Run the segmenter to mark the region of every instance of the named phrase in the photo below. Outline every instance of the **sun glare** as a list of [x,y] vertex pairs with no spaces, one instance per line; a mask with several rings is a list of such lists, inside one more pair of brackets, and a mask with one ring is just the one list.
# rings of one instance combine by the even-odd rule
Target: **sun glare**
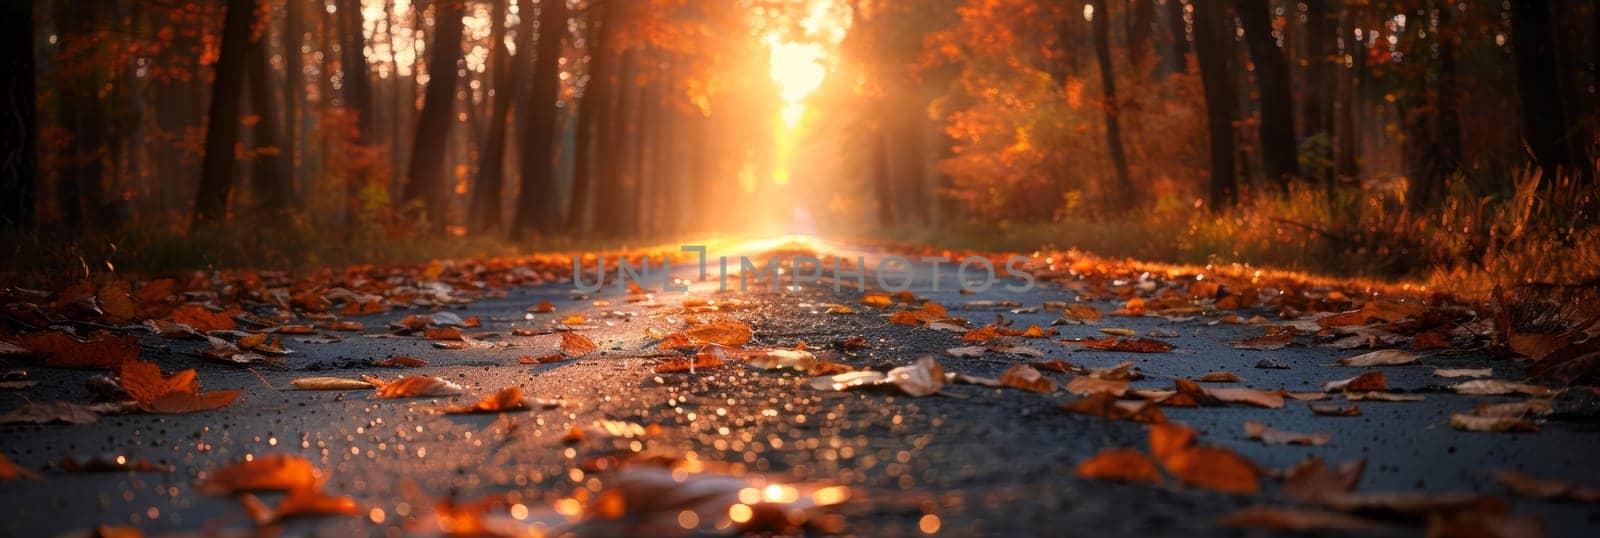
[[833,0],[809,0],[798,13],[793,12],[793,18],[783,17],[769,21],[765,41],[769,51],[768,75],[777,87],[777,125],[774,139],[777,164],[771,175],[772,182],[779,185],[787,184],[790,178],[788,162],[792,157],[799,127],[807,109],[806,100],[820,88],[837,60],[837,50],[851,22],[851,13],[848,6]]

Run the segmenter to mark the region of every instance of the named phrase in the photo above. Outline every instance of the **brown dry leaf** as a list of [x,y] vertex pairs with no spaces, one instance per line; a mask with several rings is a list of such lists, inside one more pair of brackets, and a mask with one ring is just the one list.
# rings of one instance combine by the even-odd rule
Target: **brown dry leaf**
[[304,489],[302,490],[291,490],[275,508],[269,508],[258,498],[251,494],[242,495],[240,499],[256,524],[260,526],[267,526],[290,518],[321,515],[361,515],[364,511],[362,506],[349,496],[332,495],[316,490]]
[[1153,402],[1145,401],[1135,401],[1123,402],[1118,400],[1116,396],[1108,392],[1099,392],[1083,398],[1061,403],[1061,408],[1068,412],[1117,420],[1125,420],[1149,424],[1160,424],[1166,422],[1165,416]]
[[1081,478],[1159,484],[1163,479],[1154,462],[1142,452],[1132,449],[1107,449],[1079,463],[1074,469],[1074,474]]
[[1159,353],[1166,352],[1176,349],[1174,345],[1158,340],[1146,338],[1108,337],[1101,339],[1085,339],[1079,343],[1091,349],[1102,351],[1111,351],[1145,353]]
[[1037,370],[1026,365],[1017,364],[1009,368],[1001,374],[999,381],[1002,385],[1032,392],[1047,394],[1053,393],[1057,387],[1056,382],[1044,376]]
[[659,339],[655,347],[661,350],[670,350],[691,348],[695,346],[684,333],[679,332],[666,335]]
[[121,387],[137,401],[144,410],[150,412],[172,414],[187,413],[214,409],[230,405],[243,392],[238,390],[222,390],[200,393],[195,371],[191,369],[182,371],[170,377],[163,377],[155,363],[138,361],[124,364],[121,370]]
[[1450,339],[1447,332],[1442,328],[1431,331],[1424,332],[1416,335],[1411,342],[1411,349],[1414,351],[1419,351],[1443,348],[1450,345]]
[[1334,467],[1327,467],[1321,457],[1311,457],[1292,467],[1284,473],[1282,486],[1286,495],[1302,503],[1313,503],[1326,496],[1350,493],[1359,481],[1366,465],[1364,459],[1351,460]]
[[928,302],[923,304],[921,308],[916,310],[904,310],[895,312],[890,319],[891,323],[914,326],[921,325],[946,318],[948,314],[947,309],[936,303]]
[[1065,391],[1082,396],[1086,396],[1098,393],[1109,393],[1115,396],[1120,397],[1127,393],[1130,384],[1128,380],[1122,379],[1109,380],[1079,375],[1072,378],[1065,387]]
[[[817,364],[815,355],[802,349],[773,349],[755,351],[744,354],[744,358],[750,366],[768,370],[785,368],[807,372],[813,371]],[[718,348],[718,352],[724,351]]]
[[1322,416],[1359,416],[1362,414],[1360,409],[1357,405],[1341,406],[1334,404],[1308,404],[1308,408],[1312,413]]
[[1138,333],[1132,329],[1122,328],[1101,328],[1097,329],[1102,333],[1115,336],[1134,336]]
[[1318,499],[1321,504],[1338,511],[1391,515],[1414,518],[1426,515],[1471,512],[1490,514],[1506,512],[1507,507],[1502,500],[1481,494],[1462,492],[1417,491],[1413,492],[1378,492],[1362,493],[1354,492],[1325,495]]
[[281,325],[270,330],[275,334],[304,335],[316,334],[316,328],[311,325]]
[[1279,533],[1290,532],[1302,533],[1333,530],[1348,531],[1362,531],[1382,528],[1381,524],[1354,516],[1317,509],[1258,505],[1240,509],[1218,518],[1215,523],[1222,526],[1255,528]]
[[1262,423],[1254,421],[1246,421],[1243,426],[1246,439],[1259,440],[1267,444],[1290,444],[1320,446],[1331,440],[1332,435],[1323,433],[1309,434],[1284,431],[1271,428]]
[[556,307],[552,301],[542,301],[539,303],[525,310],[528,312],[535,313],[551,313],[555,311]]
[[1504,513],[1480,513],[1467,511],[1445,514],[1429,514],[1424,536],[1431,538],[1462,537],[1497,538],[1543,538],[1549,534],[1542,520],[1535,516],[1522,514]]
[[720,366],[724,363],[716,354],[703,352],[697,354],[693,360],[681,357],[675,357],[655,367],[655,373],[692,373],[696,370]]
[[290,383],[299,390],[364,390],[374,388],[373,384],[359,380],[334,377],[308,377],[291,380]]
[[213,471],[196,487],[200,491],[212,494],[233,494],[254,491],[290,491],[304,489],[314,490],[320,487],[321,473],[304,457],[284,454],[255,455],[249,460],[233,464]]
[[570,331],[565,331],[560,333],[561,337],[560,349],[563,354],[570,357],[580,357],[599,350],[599,346],[586,336]]
[[568,360],[568,357],[565,356],[558,353],[546,356],[538,357],[525,356],[518,359],[519,363],[524,364],[546,364]]
[[808,382],[808,386],[816,390],[833,391],[841,391],[851,388],[868,386],[880,384],[887,379],[887,375],[881,372],[866,370],[817,377]]
[[431,328],[424,330],[424,337],[431,340],[444,340],[459,341],[465,338],[459,329],[455,327],[443,327],[441,328]]
[[468,414],[491,413],[522,410],[528,409],[519,387],[513,386],[501,390],[470,405],[454,405],[441,408],[440,412],[446,414]]
[[749,342],[754,335],[750,325],[737,321],[728,320],[708,323],[691,327],[685,331],[686,336],[698,345],[713,344],[729,347],[739,347]]
[[1493,473],[1497,482],[1519,495],[1532,498],[1550,500],[1561,500],[1591,504],[1600,504],[1600,488],[1590,487],[1560,480],[1546,479],[1536,479],[1520,472],[1509,470],[1498,470]]
[[1459,394],[1480,395],[1500,395],[1516,393],[1520,393],[1532,396],[1547,396],[1557,393],[1552,389],[1536,385],[1499,379],[1480,379],[1463,382],[1449,387]]
[[1275,350],[1282,349],[1288,346],[1293,340],[1294,335],[1285,331],[1285,333],[1271,334],[1250,338],[1245,340],[1231,343],[1231,346],[1237,349],[1256,350]]
[[392,381],[386,381],[368,376],[363,376],[364,380],[376,386],[376,398],[404,398],[457,395],[462,393],[462,387],[442,378],[434,376],[410,376]]
[[1285,401],[1283,394],[1279,392],[1244,388],[1205,388],[1203,393],[1222,402],[1246,404],[1259,407],[1276,409],[1284,407]]
[[46,356],[44,365],[57,367],[115,369],[125,363],[137,360],[139,355],[138,338],[133,336],[117,336],[104,332],[97,332],[90,340],[80,341],[62,332],[47,332],[21,335],[16,342],[29,351]]
[[1473,414],[1478,416],[1495,417],[1522,417],[1530,414],[1542,416],[1551,414],[1553,410],[1553,404],[1551,399],[1533,398],[1525,401],[1496,403],[1481,403],[1474,409]]
[[1197,435],[1195,430],[1183,424],[1171,423],[1150,425],[1147,437],[1151,453],[1155,455],[1157,459],[1163,460],[1189,448],[1195,442]]
[[1066,318],[1072,321],[1091,323],[1098,322],[1103,316],[1100,310],[1092,306],[1084,304],[1070,304],[1065,307],[1064,314]]
[[1207,373],[1197,378],[1197,381],[1204,382],[1218,382],[1222,383],[1243,382],[1244,380],[1239,376],[1231,372],[1221,371],[1216,371]]
[[232,316],[242,313],[236,310],[216,312],[199,305],[185,304],[174,309],[169,317],[170,321],[187,325],[201,332],[236,329],[237,325]]
[[1466,431],[1487,432],[1539,432],[1541,427],[1531,422],[1517,417],[1499,416],[1480,416],[1465,414],[1452,414],[1449,425],[1454,429]]
[[1327,382],[1324,386],[1324,391],[1331,392],[1339,391],[1348,392],[1359,392],[1384,391],[1389,389],[1384,373],[1380,371],[1371,371],[1346,379]]
[[1185,484],[1225,493],[1256,493],[1260,489],[1258,473],[1253,463],[1232,451],[1221,447],[1197,446],[1178,451],[1160,460],[1166,470]]
[[1493,368],[1481,368],[1477,369],[1437,369],[1433,370],[1433,374],[1438,377],[1455,378],[1465,377],[1470,378],[1483,378],[1492,377],[1493,373]]
[[1421,395],[1411,394],[1403,394],[1381,391],[1369,391],[1365,392],[1349,392],[1343,393],[1346,399],[1352,401],[1376,401],[1399,402],[1409,402],[1424,401],[1425,398]]
[[860,300],[861,303],[871,306],[880,307],[887,307],[892,304],[892,300],[888,295],[875,293],[873,294],[865,294]]
[[50,423],[79,424],[86,424],[96,422],[101,415],[94,407],[59,401],[46,403],[27,403],[0,416],[0,425],[21,424],[46,424]]
[[981,342],[986,342],[994,339],[1000,336],[1000,331],[997,326],[990,324],[977,329],[968,330],[961,338],[962,341]]
[[887,372],[885,382],[894,384],[907,394],[916,397],[932,395],[940,391],[946,383],[946,377],[942,368],[932,356],[923,356],[911,365],[898,367]]
[[41,476],[35,472],[15,465],[5,454],[0,453],[0,481],[8,481],[20,478],[26,478],[34,480],[42,480]]
[[1343,366],[1360,367],[1380,366],[1409,364],[1418,360],[1419,356],[1406,351],[1390,349],[1375,351],[1357,356],[1340,359],[1337,363]]
[[1365,303],[1360,311],[1368,318],[1388,322],[1393,322],[1408,318],[1420,316],[1425,310],[1423,305],[1413,302],[1404,303],[1385,300],[1372,300]]
[[419,367],[426,366],[430,363],[424,360],[416,358],[404,356],[397,356],[374,362],[374,366],[387,367]]

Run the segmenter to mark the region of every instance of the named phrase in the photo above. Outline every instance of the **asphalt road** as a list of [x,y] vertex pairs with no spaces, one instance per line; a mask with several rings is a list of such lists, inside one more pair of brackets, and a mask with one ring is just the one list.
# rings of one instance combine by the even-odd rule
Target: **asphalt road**
[[[151,533],[246,533],[254,528],[237,501],[193,490],[201,474],[254,454],[302,454],[329,472],[326,490],[356,497],[367,511],[363,516],[302,518],[281,525],[287,535],[386,535],[402,530],[438,498],[467,499],[508,492],[536,509],[602,484],[596,477],[572,471],[582,459],[614,450],[691,453],[701,460],[731,463],[776,482],[850,485],[855,495],[840,507],[846,533],[875,536],[917,535],[933,514],[943,535],[1227,536],[1261,532],[1215,526],[1213,519],[1232,509],[1260,503],[1287,503],[1271,486],[1259,496],[1228,495],[1174,485],[1131,485],[1074,478],[1073,465],[1106,447],[1144,447],[1144,425],[1065,413],[1056,404],[1072,397],[957,384],[937,395],[917,399],[881,390],[822,392],[806,387],[807,374],[729,364],[692,374],[655,374],[644,332],[682,330],[681,293],[657,294],[654,301],[630,303],[616,288],[575,301],[570,284],[524,288],[452,311],[484,320],[482,328],[468,329],[494,348],[438,350],[430,340],[345,334],[339,343],[310,343],[287,336],[285,367],[245,369],[196,358],[202,342],[145,337],[145,357],[170,371],[196,367],[204,390],[239,388],[245,395],[229,408],[192,414],[108,416],[93,425],[0,426],[0,450],[44,480],[0,482],[0,535],[50,536],[103,524],[130,525]],[[1201,429],[1205,442],[1233,448],[1264,468],[1285,468],[1309,456],[1368,462],[1359,491],[1478,491],[1505,497],[1516,512],[1537,516],[1557,536],[1592,535],[1600,520],[1596,506],[1518,499],[1493,482],[1488,472],[1503,468],[1600,487],[1600,470],[1588,459],[1600,439],[1600,423],[1579,416],[1545,422],[1539,433],[1471,433],[1450,429],[1449,416],[1483,402],[1516,399],[1429,392],[1421,403],[1360,402],[1362,417],[1316,417],[1299,401],[1277,410],[1234,406],[1164,409],[1168,418]],[[1236,350],[1227,343],[1259,334],[1260,328],[1209,323],[1216,315],[1179,323],[1156,317],[1107,318],[1097,326],[1065,325],[1061,337],[1100,337],[1097,327],[1176,331],[1174,352],[1158,354],[1105,353],[1038,340],[1046,359],[990,354],[978,360],[945,356],[960,334],[886,323],[886,312],[858,304],[860,292],[809,284],[787,292],[691,292],[688,296],[751,301],[753,306],[725,312],[755,327],[754,347],[821,346],[862,335],[870,346],[835,359],[855,367],[887,367],[935,354],[947,371],[994,377],[1012,364],[1053,358],[1097,368],[1131,359],[1146,376],[1134,388],[1171,388],[1171,379],[1222,370],[1239,374],[1251,388],[1309,391],[1361,370],[1330,365],[1351,353],[1306,346],[1274,351]],[[281,390],[299,376],[438,375],[463,385],[467,394],[456,398],[370,399],[368,393]],[[917,293],[981,324],[1000,313],[1020,326],[1051,323],[1059,312],[1014,313],[1002,308],[961,311],[958,306],[974,300],[1072,301],[1073,293],[1047,284],[1018,295],[999,289],[966,296],[948,272],[935,292],[926,265],[917,270]],[[1481,355],[1434,354],[1413,365],[1383,367],[1392,386],[1419,390],[1444,383],[1431,369],[1492,367],[1499,378],[1520,379],[1517,364]],[[27,367],[33,388],[0,392],[0,414],[29,401],[87,401],[85,382],[95,372]],[[466,402],[513,384],[529,396],[563,399],[563,407],[510,414],[514,427],[495,415],[438,415],[429,411],[443,403]],[[555,354],[558,335],[513,336],[513,328],[548,329],[554,319],[585,314],[597,323],[584,330],[603,350],[579,359],[540,365],[521,364],[518,357]],[[63,456],[119,455],[174,466],[171,473],[68,474],[54,467]],[[1250,419],[1289,431],[1331,433],[1332,441],[1320,447],[1266,445],[1243,438],[1242,424]],[[569,430],[599,420],[661,425],[660,432],[633,439],[562,440]],[[369,360],[399,355],[426,359],[430,365],[406,370],[369,366]],[[360,317],[368,335],[382,335],[386,324],[419,310]],[[556,313],[526,314],[525,309],[546,299],[559,305]],[[830,302],[854,305],[855,315],[825,314]],[[1265,357],[1283,362],[1288,369],[1254,368]]]

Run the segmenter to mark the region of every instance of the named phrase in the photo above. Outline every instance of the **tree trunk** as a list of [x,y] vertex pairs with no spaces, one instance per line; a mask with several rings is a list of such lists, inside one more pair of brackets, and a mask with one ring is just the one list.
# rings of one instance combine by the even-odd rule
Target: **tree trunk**
[[[479,160],[479,166],[467,219],[468,228],[476,232],[487,232],[498,230],[503,224],[501,200],[504,194],[505,152],[510,109],[521,85],[512,64],[513,60],[504,46],[505,24],[508,7],[507,0],[495,0],[492,5],[489,65],[494,90],[487,128]],[[519,30],[524,33],[531,33],[531,12],[521,11],[523,24]],[[531,54],[530,49],[520,49],[520,54]]]
[[241,100],[244,87],[247,56],[249,52],[250,36],[256,4],[255,0],[228,0],[219,57],[217,63],[207,123],[201,179],[197,194],[191,227],[197,228],[226,218],[235,174],[235,149],[239,135]]
[[1354,40],[1355,17],[1347,7],[1342,18],[1340,34],[1344,46],[1342,51],[1352,59],[1353,65],[1349,67],[1339,66],[1337,70],[1338,85],[1336,155],[1336,177],[1345,181],[1355,180],[1360,174],[1358,159],[1360,139],[1356,126],[1356,107],[1359,101],[1357,96],[1360,86],[1359,73],[1363,71],[1365,59],[1364,48],[1361,42]]
[[1200,69],[1205,98],[1210,150],[1211,172],[1209,193],[1211,210],[1220,211],[1231,206],[1236,200],[1236,168],[1234,152],[1235,144],[1233,127],[1237,96],[1236,82],[1229,60],[1233,42],[1232,24],[1226,24],[1226,14],[1222,0],[1195,0],[1194,5],[1195,50]]
[[34,25],[32,1],[13,1],[0,6],[0,64],[7,75],[4,82],[0,82],[0,108],[5,117],[0,120],[0,192],[7,193],[0,208],[0,230],[24,229],[33,226],[38,166],[36,90],[36,69],[33,50]]
[[[1332,164],[1331,146],[1333,109],[1331,95],[1334,84],[1334,42],[1336,38],[1337,16],[1333,0],[1305,0],[1307,21],[1308,68],[1303,103],[1306,138],[1323,135],[1326,143],[1309,145],[1308,149],[1314,162]],[[1331,184],[1331,167],[1325,166],[1307,173],[1323,184]]]
[[1108,190],[1114,200],[1113,204],[1119,211],[1126,211],[1132,208],[1138,199],[1138,190],[1131,180],[1121,134],[1118,116],[1119,112],[1109,40],[1109,30],[1111,15],[1104,0],[1091,0],[1094,7],[1093,24],[1093,40],[1102,83],[1106,141],[1109,154],[1116,174],[1117,184]]
[[609,123],[616,81],[611,65],[616,59],[617,54],[609,49],[611,39],[608,35],[612,32],[619,6],[603,3],[592,6],[591,30],[588,41],[590,45],[589,80],[579,107],[575,138],[573,192],[565,227],[576,232],[583,232],[599,174],[596,165],[596,144],[604,126]]
[[1154,0],[1129,0],[1127,11],[1124,15],[1127,22],[1126,26],[1125,37],[1127,44],[1129,62],[1136,72],[1141,72],[1145,67],[1145,60],[1150,57],[1151,45],[1151,28],[1154,18]]
[[403,200],[408,205],[420,203],[427,219],[427,227],[436,231],[445,225],[448,213],[448,186],[445,167],[445,156],[455,108],[459,64],[462,57],[462,48],[464,0],[437,0],[434,4],[434,28],[428,65],[429,79],[425,92],[423,108],[419,116]]
[[60,95],[57,102],[61,124],[68,137],[56,175],[58,205],[62,215],[62,223],[69,230],[81,230],[89,224],[89,210],[103,180],[107,135],[107,126],[104,102],[98,92],[106,84],[99,66],[104,60],[96,57],[101,47],[101,6],[88,6],[74,2],[57,2],[56,16],[63,54],[58,56],[57,76]]
[[[372,146],[377,136],[376,115],[369,69],[364,53],[365,43],[364,20],[360,12],[360,0],[339,0],[337,13],[340,36],[341,89],[344,107],[356,113],[358,130],[352,144],[358,146]],[[375,158],[362,159],[362,169],[351,170],[348,176],[343,178],[346,190],[346,226],[352,230],[361,212],[361,191],[365,185],[384,180],[384,171],[380,171]]]
[[[516,217],[512,230],[514,239],[533,230],[546,235],[554,233],[559,225],[560,209],[557,198],[556,181],[559,168],[556,150],[558,139],[557,126],[560,83],[560,61],[563,39],[567,33],[567,12],[565,2],[540,1],[538,42],[534,47],[530,32],[525,51],[534,52],[533,78],[527,99],[520,101],[531,110],[521,116],[527,119],[521,132],[523,146],[522,155],[521,186],[516,205]],[[525,14],[530,21],[532,12],[525,1]],[[600,79],[591,77],[591,83]],[[586,106],[580,113],[588,111]]]
[[1252,61],[1256,65],[1255,76],[1260,97],[1261,117],[1259,132],[1265,174],[1282,189],[1286,189],[1291,179],[1298,175],[1297,148],[1293,123],[1293,109],[1288,68],[1287,63],[1272,34],[1268,0],[1235,0],[1237,14],[1244,28],[1246,40]]
[[1182,0],[1166,0],[1166,13],[1168,25],[1171,36],[1171,49],[1174,71],[1180,73],[1185,72],[1188,67],[1187,56],[1190,49],[1187,33]]
[[285,76],[285,89],[283,106],[285,126],[283,141],[283,158],[289,169],[293,188],[299,192],[309,192],[309,185],[304,184],[300,158],[302,152],[300,131],[304,125],[300,105],[304,98],[304,58],[302,52],[304,41],[305,0],[287,0],[283,36]]
[[[596,232],[605,237],[615,237],[624,232],[623,211],[623,160],[614,155],[609,158],[602,158],[596,163],[598,172],[595,182],[595,206]],[[622,155],[626,155],[626,131],[630,122],[629,114],[636,103],[633,80],[635,73],[636,53],[632,51],[622,52],[622,60],[619,73],[611,83],[617,95],[613,103],[607,106],[606,117],[602,122],[598,141]]]
[[270,212],[286,211],[293,198],[293,187],[289,164],[284,157],[285,146],[281,139],[280,117],[277,110],[270,58],[268,33],[264,28],[251,43],[247,56],[247,75],[252,112],[259,118],[253,130],[255,148],[252,165],[252,181],[254,189],[264,209]]
[[870,159],[872,168],[869,172],[872,178],[879,226],[886,228],[894,225],[895,207],[893,196],[893,181],[891,176],[889,148],[889,132],[885,123],[880,117],[878,128],[870,133],[872,146]]
[[1537,163],[1549,175],[1560,169],[1582,173],[1586,180],[1594,180],[1593,166],[1577,166],[1587,162],[1583,149],[1574,135],[1582,130],[1564,114],[1555,49],[1551,35],[1553,28],[1548,3],[1533,1],[1512,1],[1511,5],[1513,40],[1526,141]]

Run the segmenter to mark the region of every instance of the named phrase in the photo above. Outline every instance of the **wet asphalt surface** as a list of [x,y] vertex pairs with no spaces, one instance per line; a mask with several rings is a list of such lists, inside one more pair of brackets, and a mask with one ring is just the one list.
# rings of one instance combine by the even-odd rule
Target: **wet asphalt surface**
[[[939,517],[941,535],[1237,536],[1263,533],[1213,525],[1215,517],[1254,503],[1289,504],[1271,484],[1258,496],[1232,496],[1175,485],[1131,485],[1074,478],[1073,465],[1104,448],[1146,446],[1144,425],[1065,413],[1056,404],[1073,397],[956,384],[931,397],[913,398],[882,390],[820,392],[805,386],[805,373],[728,364],[691,374],[655,374],[645,329],[682,330],[681,294],[658,294],[652,302],[630,303],[614,288],[578,301],[567,283],[512,290],[507,296],[451,310],[463,317],[479,315],[484,326],[464,331],[498,348],[445,351],[420,338],[384,338],[342,333],[339,343],[309,343],[297,335],[282,342],[293,351],[279,368],[242,369],[195,357],[203,342],[146,337],[143,356],[169,372],[196,367],[203,390],[242,388],[245,394],[229,408],[192,414],[107,416],[93,425],[0,426],[0,448],[20,466],[42,472],[45,480],[0,482],[0,536],[51,536],[104,524],[134,526],[152,534],[248,533],[254,526],[235,500],[193,491],[201,474],[252,455],[283,453],[303,455],[331,474],[325,490],[356,497],[367,514],[293,519],[278,529],[289,535],[393,535],[439,497],[467,499],[511,491],[529,506],[545,506],[600,481],[572,470],[584,458],[616,450],[678,453],[738,466],[777,481],[850,485],[855,496],[840,508],[846,533],[873,536],[917,535],[925,513]],[[1202,430],[1202,442],[1230,447],[1265,468],[1282,469],[1313,455],[1334,462],[1365,457],[1368,467],[1356,491],[1478,491],[1506,498],[1516,512],[1541,518],[1554,536],[1590,536],[1600,525],[1600,509],[1587,505],[1519,499],[1495,484],[1488,473],[1503,468],[1600,487],[1600,469],[1592,458],[1600,440],[1600,423],[1585,419],[1549,420],[1538,433],[1476,433],[1451,430],[1448,417],[1482,402],[1517,398],[1426,392],[1423,402],[1360,402],[1362,417],[1318,417],[1292,399],[1282,410],[1241,407],[1164,408],[1167,418]],[[1178,323],[1155,317],[1107,317],[1097,325],[1061,325],[1059,338],[1102,336],[1097,327],[1175,330],[1175,351],[1159,354],[1099,352],[1037,339],[1028,343],[1048,353],[1043,359],[989,353],[979,360],[947,356],[960,334],[887,323],[887,311],[859,304],[860,292],[821,284],[783,293],[695,293],[696,297],[749,300],[754,306],[722,312],[754,327],[753,347],[823,346],[863,335],[871,346],[833,359],[855,367],[886,368],[933,353],[947,371],[994,377],[1012,364],[1054,359],[1096,368],[1133,360],[1146,377],[1132,388],[1171,388],[1171,379],[1221,370],[1237,373],[1250,388],[1311,391],[1364,370],[1331,365],[1336,359],[1361,353],[1304,346],[1271,351],[1236,350],[1227,343],[1260,334],[1259,327],[1208,323],[1215,315]],[[369,399],[369,393],[282,390],[293,378],[328,375],[353,378],[363,375],[440,375],[465,387],[467,394],[451,398]],[[918,293],[981,325],[1000,313],[1020,326],[1051,323],[1059,312],[1015,313],[999,308],[961,310],[968,301],[1003,298],[1035,307],[1045,301],[1072,301],[1074,293],[1048,284],[1021,295],[999,290],[963,296],[950,274],[931,292],[926,271],[919,271]],[[1434,368],[1494,368],[1497,378],[1521,379],[1518,364],[1481,355],[1433,354],[1411,365],[1382,367],[1392,387],[1416,390],[1451,382],[1431,374]],[[29,401],[88,401],[84,381],[95,372],[27,367],[33,388],[0,392],[0,414]],[[559,335],[512,336],[512,328],[549,328],[554,319],[583,314],[596,322],[583,330],[603,351],[574,360],[542,365],[520,364],[518,357],[555,354]],[[515,428],[496,415],[438,415],[429,411],[443,403],[468,402],[513,384],[529,396],[565,399],[563,407],[508,414]],[[176,467],[172,473],[66,474],[55,466],[63,456],[121,455]],[[589,439],[573,445],[562,441],[569,429],[604,419],[662,426],[661,433],[635,439]],[[1249,419],[1286,431],[1332,433],[1332,441],[1321,447],[1266,445],[1243,438],[1242,424]],[[426,359],[429,366],[404,369],[368,367],[368,360],[399,355]],[[385,324],[422,310],[359,317],[368,335],[385,334]],[[556,313],[526,314],[525,309],[546,299],[558,305]],[[828,303],[851,304],[855,315],[826,314]],[[1254,368],[1264,357],[1280,360],[1288,369]]]

